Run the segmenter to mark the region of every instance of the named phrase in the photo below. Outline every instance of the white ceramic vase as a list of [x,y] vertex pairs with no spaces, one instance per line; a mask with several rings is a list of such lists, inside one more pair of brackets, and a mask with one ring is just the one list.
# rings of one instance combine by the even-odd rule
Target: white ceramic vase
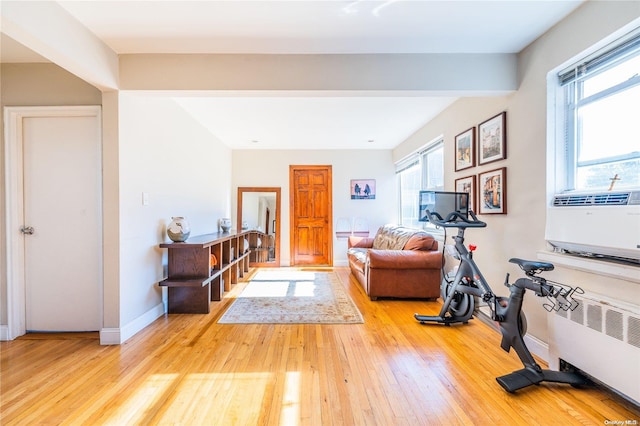
[[221,228],[223,232],[229,232],[231,228],[231,219],[229,218],[223,218],[221,219],[220,220],[220,228]]
[[167,227],[167,234],[170,239],[174,242],[183,242],[187,240],[190,234],[190,227],[188,223],[184,217],[172,217],[172,220]]

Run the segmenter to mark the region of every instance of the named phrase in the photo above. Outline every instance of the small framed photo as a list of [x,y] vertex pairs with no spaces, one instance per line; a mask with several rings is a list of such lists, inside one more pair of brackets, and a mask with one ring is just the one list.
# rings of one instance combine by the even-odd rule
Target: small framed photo
[[480,165],[489,163],[495,161],[506,159],[506,112],[503,112],[478,125],[478,164]]
[[476,213],[476,175],[469,176],[455,180],[455,192],[465,192],[469,194],[468,202],[469,206],[469,210],[471,210]]
[[350,185],[350,192],[352,200],[371,200],[375,199],[376,191],[376,183],[375,179],[352,179]]
[[455,165],[455,171],[463,170],[475,166],[475,126],[465,131],[455,137],[455,156],[456,160]]
[[480,198],[479,201],[479,214],[507,214],[507,201],[506,197],[507,191],[507,186],[506,167],[481,173],[480,172],[478,180]]

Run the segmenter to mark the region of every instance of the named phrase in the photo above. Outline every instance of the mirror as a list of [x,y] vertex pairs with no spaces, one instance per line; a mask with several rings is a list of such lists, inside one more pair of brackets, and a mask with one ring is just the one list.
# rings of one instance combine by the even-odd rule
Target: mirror
[[280,263],[280,203],[281,187],[238,187],[238,196],[237,223],[239,229],[253,231],[248,238],[251,251],[250,262],[252,266],[269,266],[278,267]]

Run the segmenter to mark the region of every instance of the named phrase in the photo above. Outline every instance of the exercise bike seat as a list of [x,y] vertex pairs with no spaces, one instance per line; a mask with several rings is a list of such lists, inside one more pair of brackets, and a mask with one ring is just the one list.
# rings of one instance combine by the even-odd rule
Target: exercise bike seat
[[546,262],[530,261],[517,258],[513,258],[509,259],[509,263],[514,263],[520,266],[524,270],[527,275],[532,274],[539,272],[546,271],[550,271],[554,269],[554,265],[550,263]]

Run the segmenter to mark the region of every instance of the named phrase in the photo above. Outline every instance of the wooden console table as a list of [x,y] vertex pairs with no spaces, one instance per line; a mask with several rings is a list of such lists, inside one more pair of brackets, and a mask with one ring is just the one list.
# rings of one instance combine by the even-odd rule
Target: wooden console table
[[[158,284],[168,288],[168,313],[210,313],[210,301],[220,301],[224,292],[230,290],[232,284],[236,284],[249,270],[249,260],[250,250],[245,248],[245,241],[250,231],[239,232],[229,231],[190,237],[186,242],[178,243],[162,243],[159,247],[168,249],[168,277]],[[216,261],[213,265],[211,255],[215,256]]]

